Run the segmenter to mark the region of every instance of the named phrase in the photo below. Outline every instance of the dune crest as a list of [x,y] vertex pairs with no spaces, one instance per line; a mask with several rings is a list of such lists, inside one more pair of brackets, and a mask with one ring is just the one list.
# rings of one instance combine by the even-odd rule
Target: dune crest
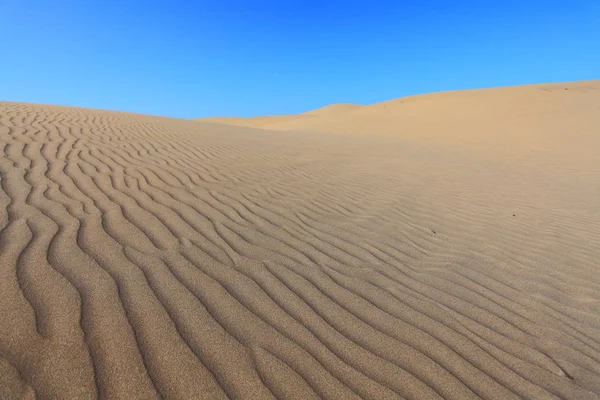
[[600,182],[598,86],[597,82],[524,88],[516,98],[514,89],[429,95],[370,106],[325,108],[309,116],[273,123],[288,132],[86,109],[0,102],[0,398],[223,399],[360,399],[512,399],[527,398],[598,399],[600,394],[600,213]]
[[237,126],[242,126],[254,128],[269,129],[276,129],[281,125],[292,121],[305,120],[310,120],[316,117],[320,117],[336,115],[358,109],[362,106],[351,104],[345,104],[341,103],[326,106],[300,114],[276,115],[272,116],[242,117],[214,117],[197,119],[200,121],[216,123]]
[[[491,147],[505,153],[525,155],[538,149],[551,156],[561,155],[566,150],[581,143],[588,144],[594,137],[573,138],[568,133],[593,135],[600,122],[598,106],[600,99],[600,80],[530,85],[461,91],[441,92],[400,98],[371,105],[345,108],[336,105],[328,106],[337,112],[318,112],[329,108],[327,107],[306,113],[281,117],[257,117],[249,119],[222,118],[213,122],[239,125],[279,131],[295,131],[394,137],[415,142],[473,150],[487,150]],[[581,157],[580,151],[584,151],[588,157],[590,148],[574,148],[573,157]],[[262,123],[252,124],[255,119]]]
[[314,110],[309,111],[301,115],[320,116],[333,115],[337,115],[341,113],[348,112],[359,109],[363,106],[353,104],[343,103],[334,104],[325,106]]

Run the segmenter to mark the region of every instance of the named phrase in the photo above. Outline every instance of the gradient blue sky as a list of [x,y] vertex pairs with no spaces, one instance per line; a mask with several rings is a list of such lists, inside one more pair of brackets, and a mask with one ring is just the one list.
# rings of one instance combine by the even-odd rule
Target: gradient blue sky
[[302,112],[339,101],[366,104],[423,92],[532,83],[600,78],[600,0],[496,0],[346,1],[278,0],[148,1],[106,0],[0,0],[0,100],[83,106],[186,118],[229,115],[244,116]]

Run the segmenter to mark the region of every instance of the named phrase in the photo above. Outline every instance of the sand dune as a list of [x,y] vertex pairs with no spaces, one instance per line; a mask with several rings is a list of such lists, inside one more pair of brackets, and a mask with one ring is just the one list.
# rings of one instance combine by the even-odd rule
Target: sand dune
[[[500,151],[514,155],[525,155],[539,149],[547,155],[563,155],[566,147],[576,146],[575,158],[581,157],[582,144],[595,140],[599,119],[600,81],[575,82],[533,85],[477,90],[446,92],[407,97],[366,106],[333,105],[334,112],[323,112],[316,111],[295,115],[231,119],[223,118],[207,121],[239,125],[271,130],[304,131],[394,137],[430,145],[448,145],[462,149]],[[586,155],[595,156],[596,150],[587,148]]]
[[[331,117],[360,108],[362,106],[351,104],[334,104],[300,114],[279,115],[271,116],[261,116],[245,118],[241,117],[220,117],[202,118],[198,121],[210,122],[238,126],[266,129],[275,129],[273,130],[285,129],[286,124],[292,122],[296,123],[301,122],[306,123],[316,118]],[[302,130],[303,125],[292,125],[292,129],[298,127]]]
[[201,121],[231,125],[236,126],[242,126],[256,128],[264,128],[270,125],[285,122],[304,117],[301,115],[279,115],[275,116],[262,116],[246,118],[240,117],[216,117],[200,119]]
[[1,102],[0,110],[0,399],[142,399],[261,398],[397,399],[598,399],[600,395],[600,156],[600,83],[583,82],[557,85],[434,94],[361,107],[338,107],[279,123],[279,131],[95,110]]

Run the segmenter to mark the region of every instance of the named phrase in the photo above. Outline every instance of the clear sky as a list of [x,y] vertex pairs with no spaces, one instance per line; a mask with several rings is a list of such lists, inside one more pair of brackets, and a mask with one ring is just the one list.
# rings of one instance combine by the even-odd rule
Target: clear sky
[[434,91],[569,80],[600,79],[600,0],[398,0],[394,1],[260,0],[137,0],[0,0],[0,100],[82,106],[187,118],[224,115],[245,116],[301,112],[338,102],[368,104],[408,95]]

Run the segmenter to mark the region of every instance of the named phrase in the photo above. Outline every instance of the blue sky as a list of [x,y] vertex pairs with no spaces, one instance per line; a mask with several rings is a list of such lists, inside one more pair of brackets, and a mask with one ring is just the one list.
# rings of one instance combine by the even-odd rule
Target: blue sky
[[277,0],[148,1],[106,0],[0,0],[0,100],[82,106],[187,118],[230,115],[245,116],[301,112],[338,102],[367,104],[418,93],[530,83],[591,79],[600,79],[600,1],[596,0],[495,0],[347,1]]

